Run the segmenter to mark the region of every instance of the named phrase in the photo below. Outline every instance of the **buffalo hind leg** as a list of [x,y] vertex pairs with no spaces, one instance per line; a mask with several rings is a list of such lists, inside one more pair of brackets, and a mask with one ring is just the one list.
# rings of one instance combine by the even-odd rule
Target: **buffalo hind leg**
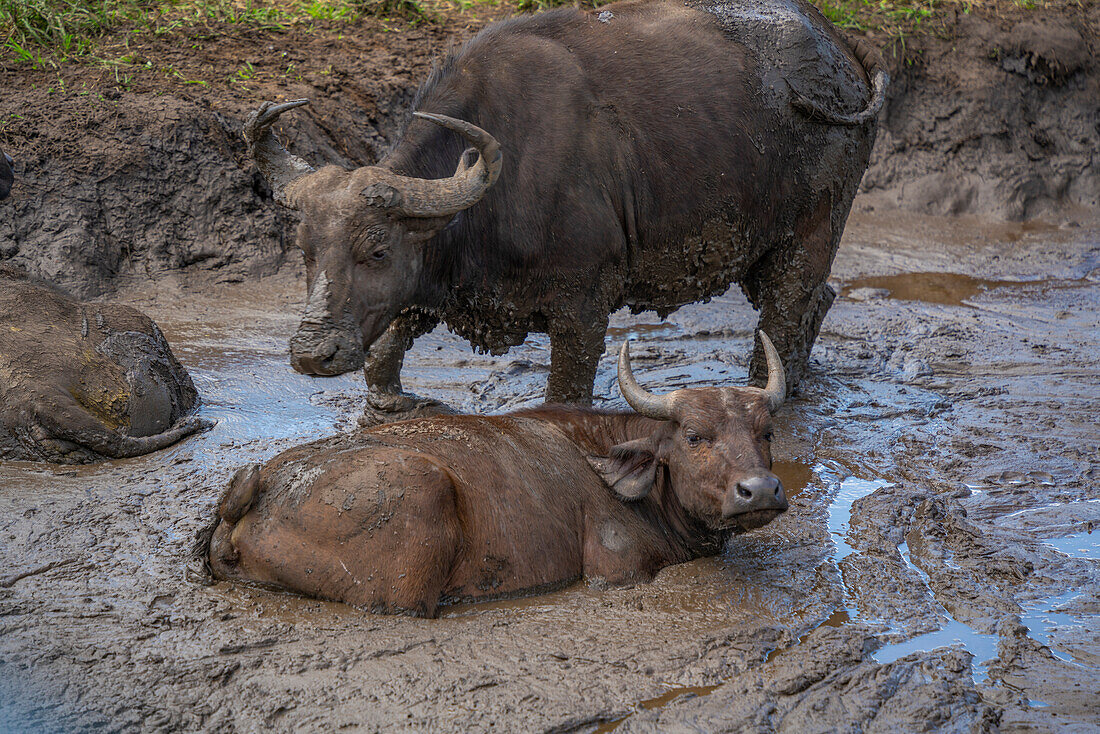
[[551,345],[551,367],[547,385],[546,403],[560,403],[591,404],[593,387],[599,360],[603,353],[608,320],[607,314],[603,314],[583,323],[573,320],[550,322],[549,333]]
[[[60,448],[63,442],[76,445],[101,457],[114,459],[129,458],[150,453],[167,447],[194,433],[213,427],[213,422],[192,415],[184,418],[163,432],[154,435],[138,437],[126,435],[107,427],[85,411],[76,401],[67,396],[58,402],[44,400],[35,409],[36,429],[31,432],[39,435],[40,444],[46,453],[50,454],[49,446]],[[49,460],[58,460],[53,455]]]
[[403,391],[400,376],[405,354],[411,347],[415,339],[432,330],[439,321],[420,314],[402,314],[395,319],[387,330],[370,346],[369,354],[364,366],[364,375],[368,388],[364,410],[359,419],[359,424],[364,427],[425,416],[454,413],[454,411],[444,404],[433,399],[420,397]]
[[[754,265],[743,281],[744,289],[751,303],[760,310],[759,328],[767,333],[775,345],[784,365],[789,392],[794,392],[803,376],[807,373],[810,353],[824,318],[836,295],[826,281],[839,243],[839,232],[834,232],[832,207],[826,196],[811,214],[796,226],[795,236],[789,244],[771,252]],[[751,384],[762,386],[767,380],[766,360],[758,340],[755,346],[749,371]]]

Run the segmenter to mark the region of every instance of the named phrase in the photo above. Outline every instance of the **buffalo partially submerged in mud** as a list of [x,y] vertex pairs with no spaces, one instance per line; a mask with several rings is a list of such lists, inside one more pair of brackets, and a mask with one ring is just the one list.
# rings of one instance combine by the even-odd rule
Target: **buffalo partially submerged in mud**
[[[390,154],[376,165],[350,171],[330,165],[317,171],[282,147],[269,129],[281,114],[306,100],[259,108],[244,127],[253,157],[279,201],[301,211],[298,244],[304,252],[309,288],[307,310],[291,345],[292,364],[305,374],[332,375],[360,367],[369,346],[366,375],[378,405],[400,406],[400,364],[413,339],[442,321],[479,348],[501,354],[533,331],[549,333],[552,351],[547,400],[588,403],[610,313],[623,306],[666,314],[684,304],[712,297],[737,281],[761,313],[760,327],[771,334],[787,368],[788,388],[796,386],[834,292],[825,283],[850,207],[868,160],[887,77],[869,46],[850,48],[828,21],[804,0],[656,0],[611,4],[594,11],[562,9],[490,25],[434,71],[414,101],[415,116]],[[764,364],[757,349],[751,371],[754,384],[763,384]]]
[[583,577],[615,583],[648,580],[662,567],[720,551],[728,534],[763,526],[788,507],[781,481],[771,472],[771,414],[784,400],[785,382],[782,366],[772,344],[761,334],[770,373],[766,387],[680,389],[662,397],[645,392],[633,378],[625,343],[619,358],[619,384],[625,398],[638,413],[610,413],[587,408],[548,406],[497,416],[439,416],[394,423],[297,447],[268,462],[239,470],[221,501],[209,544],[200,545],[215,577],[255,581],[380,612],[434,616],[440,603],[530,593]]
[[196,389],[155,323],[139,311],[121,305],[81,303],[51,285],[36,280],[10,266],[0,265],[0,459],[83,463],[105,458],[131,457],[163,448],[211,424],[192,415],[198,403]]

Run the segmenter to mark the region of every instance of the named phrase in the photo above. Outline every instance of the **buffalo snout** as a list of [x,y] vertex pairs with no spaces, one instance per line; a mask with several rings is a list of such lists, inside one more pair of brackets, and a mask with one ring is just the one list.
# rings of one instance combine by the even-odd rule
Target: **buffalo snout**
[[304,333],[300,330],[290,341],[291,366],[297,371],[303,374],[321,376],[335,376],[361,368],[364,363],[364,351],[360,343],[361,339],[358,334],[353,336],[340,333]]
[[723,520],[734,523],[746,529],[751,529],[766,524],[779,514],[788,509],[788,503],[782,483],[775,475],[769,472],[763,472],[738,479],[726,492],[722,508]]

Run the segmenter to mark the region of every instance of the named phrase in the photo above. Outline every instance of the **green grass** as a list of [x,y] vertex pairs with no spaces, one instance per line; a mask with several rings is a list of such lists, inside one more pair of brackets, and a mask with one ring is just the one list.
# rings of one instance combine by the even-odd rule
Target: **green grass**
[[[186,35],[191,29],[234,25],[275,32],[294,26],[311,28],[318,24],[352,22],[367,16],[410,23],[435,22],[452,9],[466,10],[478,4],[502,4],[526,12],[576,4],[579,0],[0,0],[0,51],[6,59],[37,65],[90,56],[105,36],[118,33],[138,42],[143,36]],[[999,0],[812,0],[826,17],[841,28],[855,30],[880,30],[896,36],[911,32],[942,8],[953,7],[969,12],[972,6],[985,2],[994,4]],[[1021,8],[1041,7],[1053,0],[1010,0]],[[604,5],[611,0],[580,0],[579,4],[589,7]]]
[[[419,0],[0,0],[0,48],[20,61],[36,61],[48,56],[60,60],[86,55],[106,34],[126,30],[138,35],[149,34],[157,36],[208,25],[240,25],[262,30],[279,30],[295,24],[311,25],[316,22],[354,21],[364,16],[370,16],[418,23],[435,17]],[[459,7],[468,7],[474,0],[458,0]]]
[[133,18],[142,11],[142,4],[137,0],[0,0],[0,31],[5,37],[5,44],[14,50],[18,47],[28,49],[36,46],[54,48],[65,54],[78,54],[85,50],[90,42],[121,21]]

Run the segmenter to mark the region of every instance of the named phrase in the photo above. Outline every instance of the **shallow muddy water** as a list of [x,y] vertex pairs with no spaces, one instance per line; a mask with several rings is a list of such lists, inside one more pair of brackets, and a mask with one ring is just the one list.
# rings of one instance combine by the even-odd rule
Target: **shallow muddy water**
[[[732,538],[722,555],[665,569],[653,583],[609,590],[576,583],[537,597],[448,607],[439,620],[378,617],[340,605],[206,579],[190,550],[235,468],[312,439],[355,427],[364,391],[360,375],[309,379],[291,371],[285,352],[305,291],[293,268],[262,282],[216,286],[168,278],[118,296],[156,318],[204,397],[202,411],[217,427],[156,455],[80,468],[0,462],[0,531],[5,565],[0,594],[0,729],[81,730],[87,728],[328,730],[335,729],[649,731],[795,727],[814,705],[823,719],[906,729],[930,717],[1010,732],[1090,725],[1100,714],[1100,557],[1100,431],[1100,238],[1096,230],[903,217],[853,217],[832,276],[840,295],[827,317],[806,384],[777,415],[775,456],[792,508],[769,527]],[[612,357],[621,339],[635,337],[636,375],[650,389],[744,381],[755,316],[737,291],[669,316],[614,314],[596,383],[597,405],[620,406]],[[480,355],[442,328],[417,341],[406,361],[404,387],[466,411],[494,412],[539,402],[549,368],[548,340],[540,334],[501,358]]]

